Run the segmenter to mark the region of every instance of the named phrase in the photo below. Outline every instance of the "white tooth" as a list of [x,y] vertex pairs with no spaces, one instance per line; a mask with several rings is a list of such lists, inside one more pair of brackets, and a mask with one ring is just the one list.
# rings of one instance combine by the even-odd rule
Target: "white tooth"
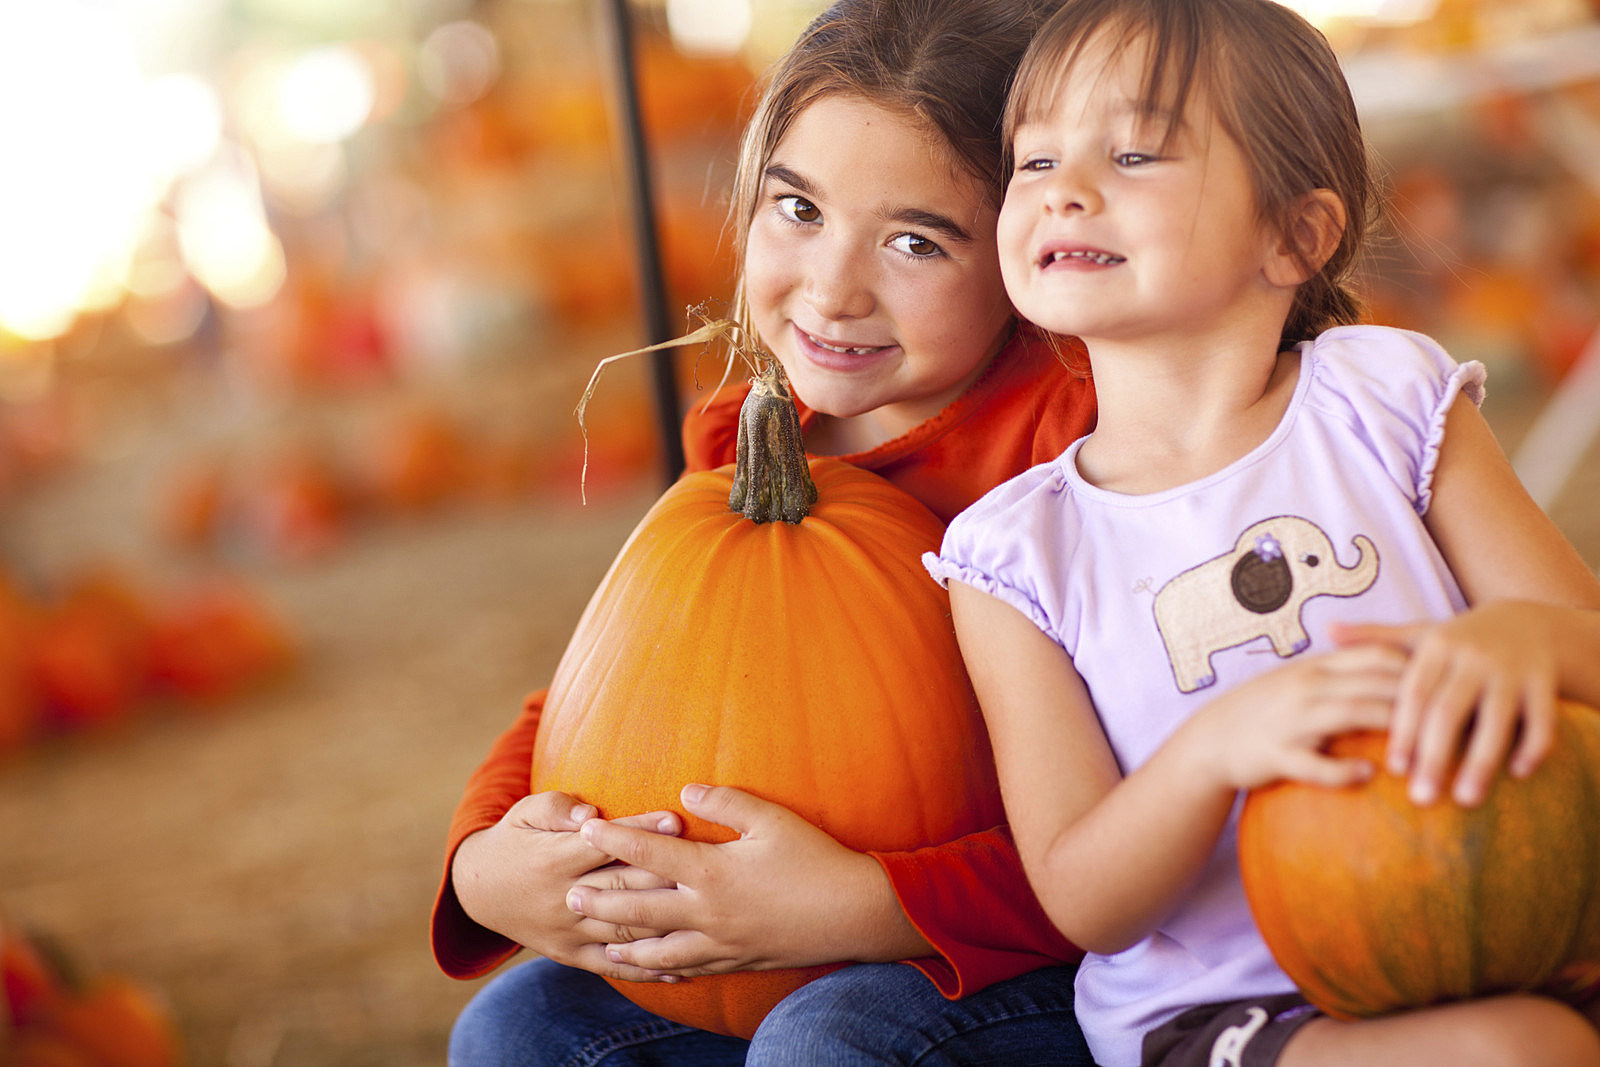
[[1055,252],[1050,255],[1050,263],[1073,258],[1084,259],[1100,265],[1105,265],[1121,261],[1121,257],[1106,253],[1095,253],[1084,251],[1075,251],[1071,252]]
[[844,347],[832,345],[822,341],[814,337],[811,337],[812,342],[818,346],[828,350],[843,354],[863,354],[871,350],[869,347]]

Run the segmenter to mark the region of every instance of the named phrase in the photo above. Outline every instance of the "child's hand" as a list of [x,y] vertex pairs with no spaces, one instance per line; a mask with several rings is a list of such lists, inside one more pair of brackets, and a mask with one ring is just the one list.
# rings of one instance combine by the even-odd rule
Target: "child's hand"
[[739,832],[740,838],[717,845],[652,835],[594,819],[583,825],[583,835],[591,844],[635,868],[651,871],[676,889],[602,891],[578,886],[569,895],[569,905],[580,914],[627,929],[654,928],[674,931],[661,937],[621,941],[608,949],[612,961],[658,974],[688,976],[858,960],[911,958],[932,951],[901,912],[878,861],[847,848],[785,808],[733,788],[690,785],[683,790],[683,803],[691,813]]
[[1515,778],[1529,775],[1548,753],[1555,735],[1558,674],[1549,639],[1540,625],[1545,616],[1538,606],[1514,601],[1495,601],[1444,621],[1400,626],[1336,625],[1333,637],[1341,645],[1382,644],[1409,653],[1410,660],[1401,681],[1386,757],[1391,772],[1411,775],[1408,792],[1415,803],[1428,804],[1438,797],[1450,765],[1466,738],[1465,751],[1451,791],[1454,800],[1465,807],[1481,803],[1496,772],[1510,754],[1508,769]]
[[1202,746],[1198,757],[1224,778],[1229,790],[1245,790],[1285,778],[1334,788],[1363,781],[1375,771],[1366,760],[1333,758],[1321,750],[1332,736],[1356,730],[1385,728],[1388,724],[1405,662],[1404,654],[1380,645],[1366,645],[1297,659],[1242,684],[1214,700],[1179,729],[1189,743]]
[[[649,889],[665,884],[648,871],[611,867],[612,857],[589,846],[577,832],[580,825],[597,814],[595,808],[563,793],[551,791],[526,797],[513,806],[498,823],[463,840],[452,863],[451,881],[462,907],[475,922],[560,963],[609,977],[650,981],[653,976],[639,968],[610,961],[605,952],[606,942],[618,939],[617,926],[583,919],[566,908],[566,895],[581,878],[588,884]],[[671,812],[656,812],[618,820],[622,824],[654,835],[679,833],[681,821]],[[666,932],[652,927],[630,931],[630,936],[647,937]]]

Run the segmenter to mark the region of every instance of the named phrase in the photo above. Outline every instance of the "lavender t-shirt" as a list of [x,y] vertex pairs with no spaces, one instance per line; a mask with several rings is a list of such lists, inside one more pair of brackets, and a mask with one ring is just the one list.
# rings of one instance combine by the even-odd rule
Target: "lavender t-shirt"
[[[1183,721],[1216,695],[1301,653],[1329,651],[1328,624],[1335,621],[1403,622],[1446,617],[1465,608],[1462,593],[1423,524],[1447,413],[1459,392],[1481,404],[1485,369],[1477,361],[1459,365],[1427,336],[1381,327],[1338,327],[1303,345],[1294,397],[1276,430],[1248,455],[1201,481],[1155,493],[1131,496],[1100,490],[1080,478],[1074,461],[1082,439],[1055,460],[1035,467],[994,489],[951,522],[939,554],[923,557],[936,580],[960,580],[1012,604],[1069,653],[1088,687],[1105,732],[1124,774],[1143,764]],[[1294,990],[1259,937],[1240,887],[1235,846],[1238,805],[1192,894],[1151,936],[1115,956],[1088,955],[1077,974],[1077,1011],[1096,1061],[1108,1067],[1139,1064],[1142,1035],[1191,1006]]]

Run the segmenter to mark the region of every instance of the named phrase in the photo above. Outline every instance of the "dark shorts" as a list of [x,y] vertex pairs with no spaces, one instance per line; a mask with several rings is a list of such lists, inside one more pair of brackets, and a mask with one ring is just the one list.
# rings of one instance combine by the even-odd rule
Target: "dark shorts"
[[1142,1045],[1142,1067],[1273,1067],[1290,1037],[1303,1025],[1322,1014],[1295,993],[1218,1004],[1204,1005],[1189,1010],[1147,1034]]

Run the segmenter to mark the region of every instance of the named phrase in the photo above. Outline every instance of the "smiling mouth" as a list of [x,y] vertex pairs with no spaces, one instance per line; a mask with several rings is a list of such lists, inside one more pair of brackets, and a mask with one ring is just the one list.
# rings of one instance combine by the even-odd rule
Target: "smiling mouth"
[[1048,253],[1043,259],[1043,265],[1047,266],[1061,261],[1082,261],[1104,266],[1125,262],[1125,258],[1111,253],[1079,250],[1080,251],[1059,251]]
[[880,350],[884,346],[840,346],[826,342],[806,332],[805,337],[814,345],[825,350],[840,354],[863,355]]

